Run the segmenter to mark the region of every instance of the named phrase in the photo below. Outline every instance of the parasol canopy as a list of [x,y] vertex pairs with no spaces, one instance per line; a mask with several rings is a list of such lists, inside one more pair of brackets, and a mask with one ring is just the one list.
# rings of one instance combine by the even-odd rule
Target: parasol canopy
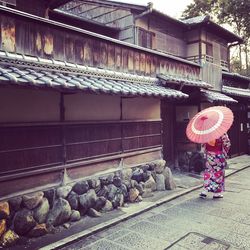
[[196,114],[189,122],[186,129],[186,134],[189,140],[196,143],[206,143],[213,140],[217,139],[221,136],[228,131],[232,124],[234,119],[233,112],[229,108],[222,106],[214,106],[203,110]]

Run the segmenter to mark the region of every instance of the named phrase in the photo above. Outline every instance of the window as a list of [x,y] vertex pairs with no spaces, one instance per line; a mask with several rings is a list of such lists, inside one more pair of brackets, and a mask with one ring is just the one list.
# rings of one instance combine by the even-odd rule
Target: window
[[148,31],[141,28],[136,29],[138,30],[138,45],[146,48],[152,48],[153,38],[153,34],[154,36],[153,32]]
[[206,55],[211,56],[209,57],[213,57],[213,45],[209,43],[206,43]]
[[221,46],[220,48],[221,60],[226,61],[229,59],[226,57],[228,57],[227,52],[227,47],[226,47],[222,45]]

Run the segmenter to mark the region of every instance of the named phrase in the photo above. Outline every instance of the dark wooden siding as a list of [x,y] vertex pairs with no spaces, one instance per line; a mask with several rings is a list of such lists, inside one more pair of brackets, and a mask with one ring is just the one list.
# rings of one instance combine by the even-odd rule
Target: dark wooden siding
[[123,153],[139,150],[157,147],[161,146],[161,121],[145,121],[143,122],[120,122],[110,123],[66,124],[35,126],[18,126],[0,127],[0,161],[1,163],[0,174],[8,174],[15,173],[37,169],[47,168],[51,166],[56,166],[78,162],[94,158]]
[[238,104],[236,105],[231,105],[230,107],[232,110],[234,114],[234,120],[233,124],[228,133],[231,143],[230,155],[234,157],[240,155],[244,154],[248,152],[247,145],[247,138],[248,140],[247,131],[247,110],[246,105],[242,104]]
[[63,25],[54,24],[52,20],[39,20],[34,17],[26,17],[4,11],[0,9],[1,16],[0,20],[1,24],[1,36],[0,50],[4,50],[10,52],[23,54],[64,61],[81,64],[87,66],[91,66],[124,72],[137,73],[141,75],[145,75],[156,76],[157,73],[167,73],[175,75],[189,75],[190,78],[199,79],[200,67],[193,65],[146,51],[142,49],[136,48],[100,37],[97,35],[89,34],[84,31],[76,30],[73,28],[68,28]]

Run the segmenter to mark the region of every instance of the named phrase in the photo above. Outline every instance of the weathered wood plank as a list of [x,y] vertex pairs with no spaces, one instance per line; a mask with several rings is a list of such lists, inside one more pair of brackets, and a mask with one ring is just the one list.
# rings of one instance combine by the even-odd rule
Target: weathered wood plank
[[109,44],[108,47],[108,67],[112,69],[115,67],[115,59],[114,61],[115,57],[115,46],[111,44]]
[[93,52],[91,44],[91,41],[92,43],[91,39],[84,39],[84,61],[87,65],[92,66],[93,64]]
[[139,52],[135,52],[134,55],[134,67],[136,72],[139,73],[140,73],[140,53]]
[[15,52],[16,50],[16,21],[12,18],[8,17],[4,17],[3,19],[2,17],[1,28],[1,45],[2,49],[11,52]]
[[117,70],[121,69],[122,65],[122,51],[121,47],[115,46],[115,63],[116,69],[119,69]]
[[134,72],[134,51],[130,50],[128,52],[128,69],[130,72]]

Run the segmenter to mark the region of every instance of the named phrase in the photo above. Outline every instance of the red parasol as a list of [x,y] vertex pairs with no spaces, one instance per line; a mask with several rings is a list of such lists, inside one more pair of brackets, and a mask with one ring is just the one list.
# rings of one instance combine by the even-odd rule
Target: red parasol
[[229,108],[222,106],[214,106],[203,110],[198,113],[190,120],[186,129],[186,134],[189,139],[190,140],[197,143],[206,143],[215,139],[217,139],[225,133],[226,133],[231,126],[233,122],[234,117],[232,112]]

